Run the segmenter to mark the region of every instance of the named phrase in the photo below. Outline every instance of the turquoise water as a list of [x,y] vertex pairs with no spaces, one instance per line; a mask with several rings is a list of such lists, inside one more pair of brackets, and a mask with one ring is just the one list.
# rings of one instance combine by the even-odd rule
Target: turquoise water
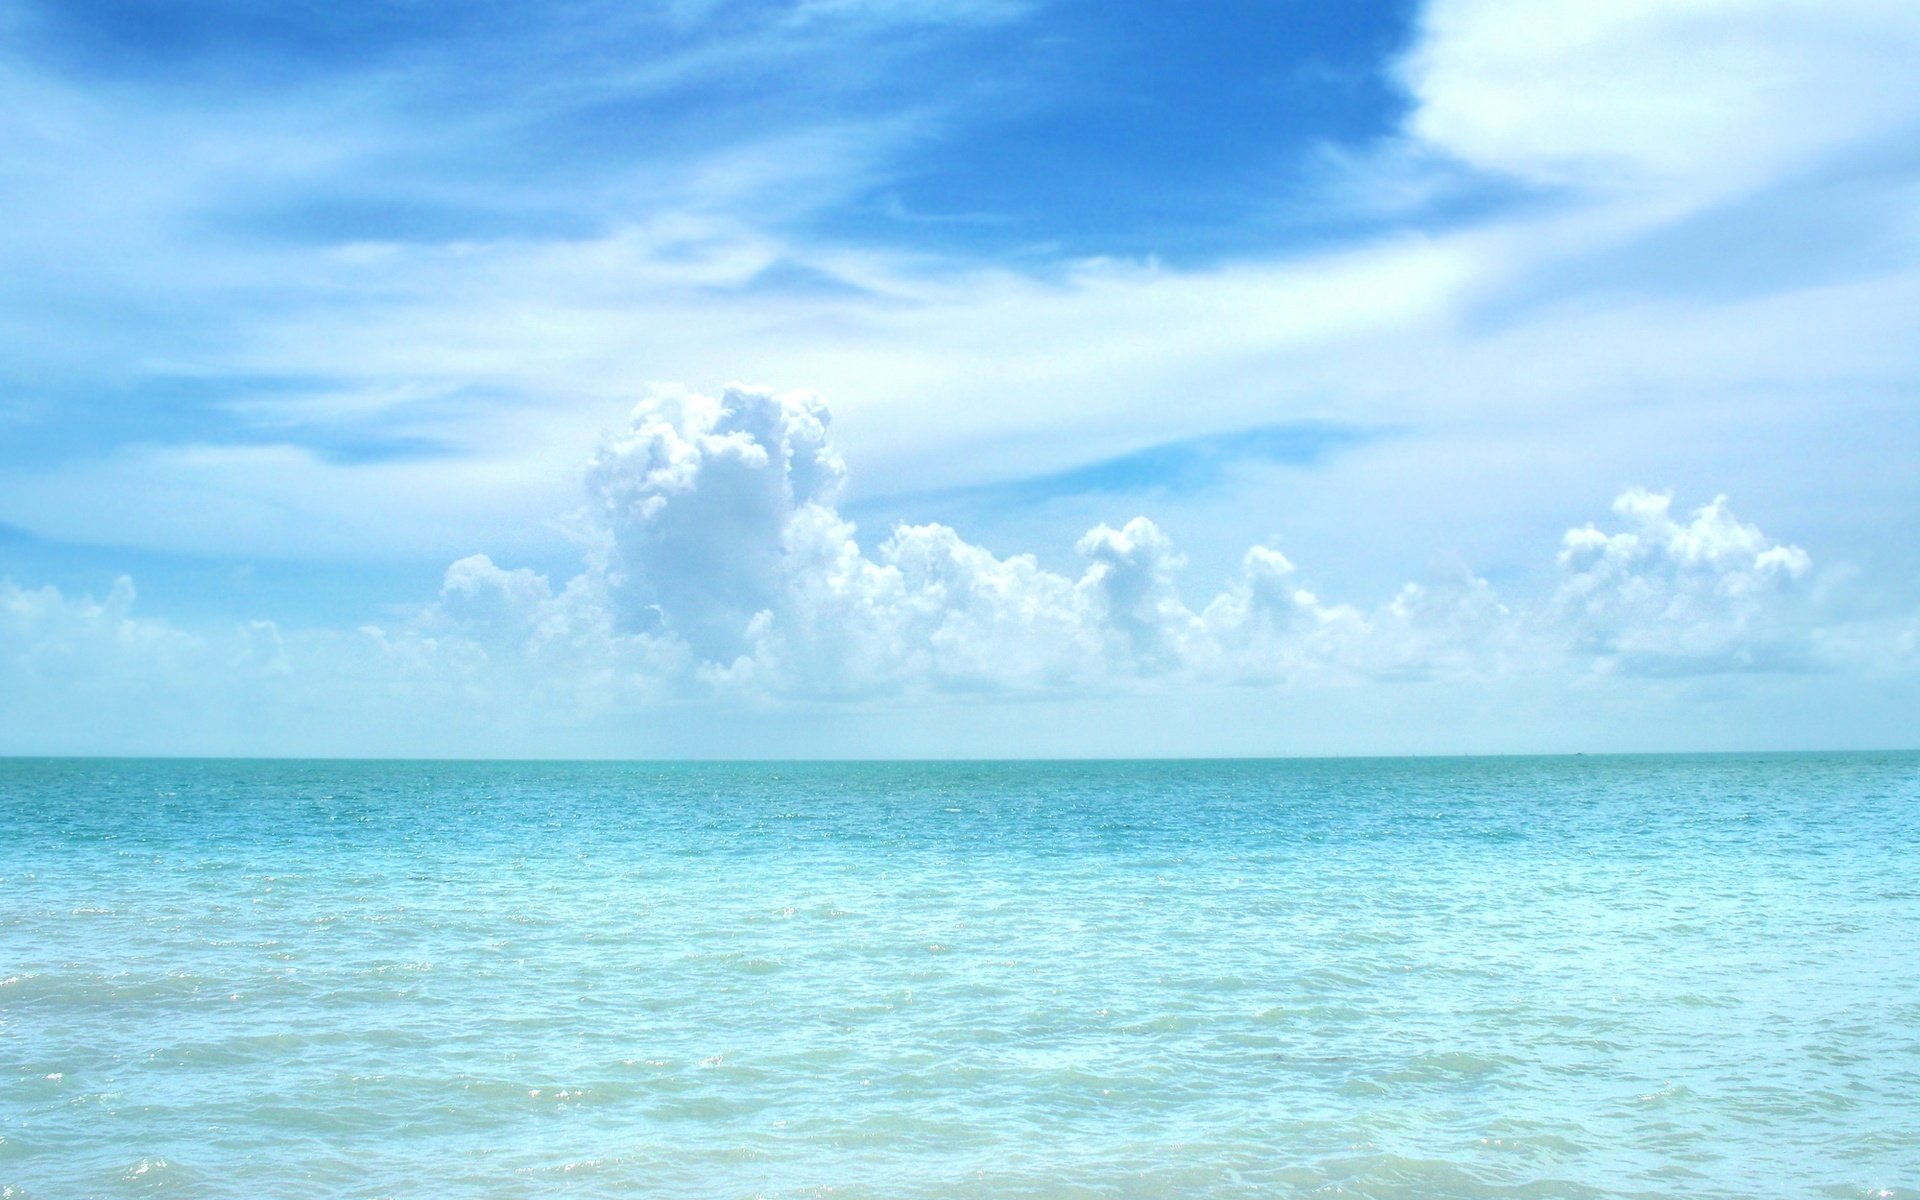
[[1920,1181],[1920,756],[1800,756],[1083,764],[699,765],[0,761],[0,1196],[1248,1197],[1913,1196]]

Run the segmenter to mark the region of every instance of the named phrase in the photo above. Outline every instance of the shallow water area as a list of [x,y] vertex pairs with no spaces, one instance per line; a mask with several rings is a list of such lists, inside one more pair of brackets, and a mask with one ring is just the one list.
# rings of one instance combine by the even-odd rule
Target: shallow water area
[[1257,762],[720,765],[0,760],[0,1197],[114,1196],[1221,1197],[1917,1196],[1920,1166],[1920,755],[1860,754]]

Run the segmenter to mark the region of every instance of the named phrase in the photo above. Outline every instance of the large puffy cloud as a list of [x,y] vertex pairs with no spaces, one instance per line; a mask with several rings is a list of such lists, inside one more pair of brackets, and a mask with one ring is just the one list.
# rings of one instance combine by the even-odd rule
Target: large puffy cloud
[[815,394],[734,386],[716,399],[670,390],[642,401],[627,427],[607,437],[587,470],[586,569],[557,592],[544,577],[473,556],[450,567],[440,599],[398,635],[409,644],[464,645],[536,680],[593,681],[602,698],[724,693],[791,699],[935,692],[1058,692],[1163,679],[1251,684],[1480,677],[1541,666],[1667,674],[1813,666],[1809,555],[1734,518],[1724,498],[1677,518],[1667,496],[1631,489],[1613,507],[1627,527],[1611,534],[1590,525],[1565,534],[1559,588],[1534,608],[1506,604],[1487,581],[1460,567],[1404,588],[1376,607],[1321,600],[1279,549],[1251,547],[1236,578],[1202,605],[1190,606],[1180,586],[1185,561],[1162,529],[1144,516],[1090,530],[1075,546],[1085,565],[1077,576],[1044,569],[1033,555],[997,556],[944,525],[899,525],[869,552],[835,505],[847,471],[827,436],[831,415]]
[[1812,559],[1801,547],[1778,543],[1732,514],[1723,495],[1681,519],[1672,514],[1672,496],[1634,488],[1621,495],[1612,506],[1627,528],[1608,534],[1591,525],[1566,533],[1559,559],[1569,573],[1552,601],[1552,614],[1571,632],[1580,648],[1598,655],[1603,666],[1654,672],[1805,666],[1812,626],[1803,608]]
[[1365,635],[1367,627],[1363,614],[1348,606],[1323,606],[1314,594],[1298,585],[1295,566],[1280,550],[1256,545],[1244,555],[1240,580],[1206,606],[1202,619],[1212,647],[1235,652],[1221,655],[1212,665],[1228,677],[1248,681],[1258,681],[1299,666],[1302,653]]
[[1185,563],[1162,532],[1148,518],[1136,517],[1117,530],[1103,525],[1087,533],[1075,547],[1091,564],[1077,587],[1093,618],[1105,628],[1124,662],[1149,672],[1165,669],[1183,658],[1191,616],[1179,597],[1176,577]]
[[745,632],[757,615],[778,605],[794,583],[796,568],[832,530],[811,533],[809,527],[830,516],[845,469],[826,442],[827,407],[811,395],[734,388],[717,402],[698,395],[668,394],[639,408],[629,429],[604,441],[587,477],[601,534],[600,567],[619,602],[621,626],[634,631],[664,630],[680,637],[707,659],[731,659],[743,649]]
[[[1438,681],[1464,697],[1536,680],[1801,672],[1828,667],[1909,670],[1915,653],[1910,625],[1841,620],[1826,608],[1810,555],[1735,517],[1724,497],[1681,513],[1668,495],[1633,488],[1616,499],[1611,528],[1589,524],[1564,534],[1558,583],[1533,602],[1506,599],[1466,567],[1439,570],[1372,606],[1322,598],[1279,548],[1254,545],[1223,589],[1193,605],[1181,585],[1186,561],[1164,531],[1145,516],[1095,528],[1077,542],[1078,571],[1048,570],[1034,554],[997,555],[942,524],[901,524],[868,545],[835,505],[847,471],[828,438],[829,413],[818,396],[736,386],[715,399],[671,391],[648,397],[590,461],[580,520],[584,568],[564,582],[475,553],[447,567],[439,594],[402,619],[359,628],[283,631],[266,622],[199,634],[135,613],[133,585],[121,579],[102,600],[0,583],[0,711],[16,734],[59,746],[77,736],[76,717],[141,731],[134,748],[256,749],[268,728],[300,748],[316,722],[331,731],[324,749],[405,751],[455,728],[484,745],[539,752],[553,731],[626,730],[701,711],[817,713],[849,701],[1022,696],[1053,701],[1252,686],[1315,691]],[[182,742],[212,724],[232,740]]]
[[1897,655],[1899,636],[1825,630],[1810,555],[1737,519],[1723,497],[1680,515],[1668,495],[1630,489],[1613,504],[1618,528],[1573,528],[1562,539],[1559,585],[1535,604],[1508,602],[1467,568],[1445,569],[1373,606],[1322,599],[1278,548],[1249,548],[1235,577],[1203,603],[1190,604],[1181,584],[1185,560],[1163,530],[1145,516],[1094,528],[1078,541],[1079,572],[1050,571],[1031,553],[1000,557],[942,524],[899,524],[868,549],[835,505],[847,471],[829,439],[829,410],[814,394],[734,386],[715,399],[672,390],[649,396],[590,461],[579,529],[586,564],[564,584],[476,553],[448,566],[439,595],[402,622],[285,635],[266,622],[203,637],[133,613],[133,585],[122,579],[103,600],[6,585],[0,589],[0,673],[12,698],[96,692],[143,704],[170,693],[260,706],[357,707],[368,713],[462,714],[469,723],[585,720],[697,702],[784,704],[938,694],[1073,695],[1217,685],[1316,686],[1445,679],[1467,684],[1520,673],[1674,675],[1816,669],[1838,656]]
[[[1292,579],[1292,563],[1265,545],[1248,551],[1239,580],[1196,611],[1179,587],[1185,561],[1163,530],[1145,516],[1093,528],[1074,547],[1085,566],[1076,576],[1046,570],[1033,555],[997,556],[944,525],[900,525],[869,554],[834,505],[846,470],[826,438],[830,414],[818,396],[735,386],[716,399],[669,391],[642,402],[627,428],[606,439],[588,473],[588,568],[567,590],[585,598],[573,618],[604,623],[602,638],[647,639],[654,663],[684,663],[702,686],[750,689],[777,696],[855,696],[904,691],[1055,690],[1166,677],[1256,683],[1332,677],[1392,677],[1480,667],[1475,655],[1460,653],[1505,613],[1484,581],[1470,576],[1407,588],[1374,612],[1322,602]],[[450,572],[440,611],[486,578],[492,603],[516,593],[528,609],[551,610],[545,582],[467,560]],[[501,624],[524,629],[534,617],[502,615]]]

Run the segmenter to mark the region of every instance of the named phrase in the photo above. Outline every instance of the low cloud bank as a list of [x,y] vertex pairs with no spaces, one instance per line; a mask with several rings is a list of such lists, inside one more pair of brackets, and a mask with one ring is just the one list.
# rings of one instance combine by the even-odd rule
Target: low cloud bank
[[562,587],[478,555],[453,564],[440,599],[394,637],[467,642],[492,652],[604,665],[637,688],[742,690],[773,697],[861,697],[899,693],[1132,686],[1167,678],[1250,684],[1480,675],[1553,662],[1606,672],[1666,674],[1809,666],[1809,554],[1736,519],[1723,496],[1687,515],[1675,515],[1670,497],[1635,488],[1613,504],[1621,528],[1569,530],[1559,556],[1565,577],[1548,601],[1530,609],[1505,604],[1485,580],[1471,574],[1414,584],[1372,609],[1320,599],[1279,549],[1252,546],[1228,587],[1195,608],[1179,587],[1185,561],[1165,533],[1145,516],[1088,531],[1075,547],[1085,565],[1076,575],[1045,570],[1031,554],[1001,558],[943,525],[898,525],[868,554],[836,506],[847,472],[829,437],[830,412],[814,394],[733,387],[717,398],[670,392],[643,401],[628,427],[606,438],[587,473],[586,569]]
[[1030,553],[1000,557],[941,524],[898,525],[867,551],[836,506],[848,471],[831,444],[829,410],[814,394],[735,387],[716,398],[678,392],[650,395],[589,463],[579,528],[584,569],[563,583],[474,554],[448,567],[439,595],[403,620],[349,630],[284,631],[264,621],[221,634],[192,633],[134,613],[134,586],[123,578],[103,601],[0,582],[0,713],[28,728],[46,712],[97,710],[106,722],[217,708],[288,722],[401,713],[418,723],[518,729],[532,714],[549,723],[638,719],[665,706],[718,703],[752,711],[937,696],[1103,697],[1198,687],[1336,687],[1421,681],[1470,686],[1495,680],[1702,676],[1912,665],[1913,621],[1886,627],[1831,618],[1811,555],[1737,519],[1724,496],[1684,512],[1666,495],[1633,488],[1617,498],[1609,521],[1567,531],[1558,550],[1559,582],[1532,602],[1505,599],[1471,571],[1409,584],[1374,606],[1324,599],[1278,548],[1252,546],[1227,586],[1196,606],[1181,588],[1184,557],[1149,518],[1095,527],[1077,541],[1078,572],[1049,571]]

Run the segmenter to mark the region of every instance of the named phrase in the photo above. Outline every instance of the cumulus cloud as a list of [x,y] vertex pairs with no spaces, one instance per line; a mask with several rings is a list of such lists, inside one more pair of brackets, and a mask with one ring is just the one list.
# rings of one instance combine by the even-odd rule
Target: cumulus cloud
[[1672,496],[1636,488],[1623,493],[1612,506],[1626,528],[1607,534],[1592,524],[1566,532],[1558,560],[1568,573],[1550,604],[1550,616],[1568,630],[1578,648],[1596,655],[1603,667],[1657,673],[1806,666],[1812,625],[1805,608],[1811,557],[1800,547],[1777,542],[1733,515],[1724,495],[1680,518],[1672,513]]
[[[817,395],[735,386],[716,399],[669,390],[640,403],[629,425],[606,439],[588,471],[587,568],[566,590],[579,600],[562,619],[545,581],[468,558],[451,569],[437,611],[447,616],[485,601],[494,628],[546,629],[533,646],[579,624],[594,628],[604,651],[620,641],[647,647],[651,664],[682,664],[697,685],[786,697],[859,696],[901,692],[1045,691],[1173,679],[1268,683],[1307,678],[1421,675],[1473,665],[1456,648],[1503,609],[1478,578],[1410,586],[1375,612],[1324,602],[1293,580],[1294,566],[1276,549],[1250,549],[1239,580],[1196,611],[1179,587],[1185,560],[1162,529],[1144,516],[1090,530],[1074,547],[1084,565],[1076,576],[1047,570],[1031,555],[997,556],[944,525],[898,525],[869,554],[835,504],[847,470],[827,438],[831,415]],[[519,597],[517,616],[500,610],[510,595]]]
[[1163,529],[1144,516],[1094,528],[1077,542],[1077,571],[1048,570],[1034,554],[997,555],[942,524],[900,524],[867,548],[836,504],[848,472],[828,435],[832,416],[817,395],[736,386],[713,398],[672,390],[649,395],[586,466],[582,570],[564,582],[475,553],[447,567],[439,594],[400,622],[290,634],[265,621],[207,636],[134,614],[133,585],[121,579],[103,600],[7,584],[0,588],[0,678],[11,698],[105,692],[126,700],[188,694],[204,702],[342,704],[389,714],[460,714],[468,723],[585,720],[697,701],[783,705],[935,695],[1084,695],[1197,686],[1324,686],[1419,680],[1481,681],[1530,672],[1673,675],[1814,669],[1839,645],[1870,652],[1871,639],[1823,636],[1811,556],[1736,518],[1724,497],[1682,514],[1668,495],[1633,488],[1614,501],[1614,526],[1570,529],[1561,543],[1559,583],[1538,603],[1509,602],[1464,566],[1437,573],[1372,606],[1321,598],[1286,554],[1269,544],[1249,548],[1234,579],[1198,605],[1181,588],[1185,560]]
[[0,579],[0,644],[6,676],[23,685],[85,679],[95,674],[89,666],[104,662],[125,673],[130,684],[149,674],[165,675],[201,650],[198,640],[163,623],[133,616],[136,590],[130,577],[120,576],[103,599],[86,596],[69,598],[53,587],[24,588]]
[[1454,703],[1582,679],[1657,688],[1683,678],[1746,672],[1795,679],[1833,668],[1908,679],[1915,659],[1909,620],[1848,620],[1831,608],[1809,552],[1739,519],[1722,496],[1686,512],[1666,492],[1624,491],[1607,521],[1566,531],[1549,588],[1507,598],[1465,565],[1435,571],[1372,604],[1330,598],[1275,544],[1249,547],[1232,578],[1194,604],[1179,547],[1146,515],[1095,527],[1075,544],[1077,567],[1054,571],[1030,553],[999,556],[943,524],[901,524],[867,542],[836,506],[848,472],[830,443],[827,405],[813,394],[733,387],[715,398],[668,391],[648,397],[587,463],[580,571],[563,581],[477,553],[447,565],[439,593],[403,617],[351,630],[282,630],[269,621],[198,633],[137,612],[133,584],[123,579],[99,599],[0,582],[0,721],[14,749],[101,749],[89,733],[113,730],[112,750],[255,754],[268,746],[304,753],[555,753],[555,748],[673,753],[748,714],[826,714],[978,699],[1108,704],[1119,696],[1167,705],[1233,688],[1330,697],[1411,686]]
[[828,436],[832,416],[818,395],[735,386],[714,399],[675,390],[650,395],[596,453],[587,471],[586,569],[557,591],[545,577],[473,556],[449,567],[440,598],[404,629],[379,633],[392,653],[432,654],[529,674],[522,688],[589,687],[600,700],[720,693],[786,700],[950,692],[1065,692],[1165,680],[1249,685],[1470,677],[1566,663],[1607,672],[1668,674],[1807,667],[1813,615],[1806,606],[1810,556],[1733,517],[1724,496],[1680,518],[1669,496],[1633,489],[1614,502],[1625,528],[1607,533],[1592,525],[1567,532],[1559,557],[1565,575],[1552,595],[1532,609],[1505,603],[1486,580],[1461,567],[1406,586],[1375,607],[1322,600],[1278,548],[1249,548],[1236,578],[1200,606],[1190,606],[1180,586],[1185,560],[1163,530],[1145,516],[1092,529],[1075,546],[1084,565],[1076,575],[1045,569],[1033,555],[998,556],[944,525],[898,525],[869,552],[836,505],[847,471]]
[[586,465],[581,570],[564,582],[475,553],[447,566],[439,593],[402,618],[356,628],[285,631],[266,621],[200,634],[134,612],[135,589],[123,578],[102,599],[0,583],[0,713],[19,737],[36,729],[72,731],[79,710],[142,730],[143,747],[167,748],[207,712],[241,713],[237,737],[272,726],[291,738],[320,720],[350,747],[399,745],[452,726],[491,745],[544,746],[530,731],[627,727],[694,710],[816,712],[836,704],[978,696],[1068,699],[1241,687],[1316,689],[1440,682],[1464,696],[1518,680],[1695,676],[1912,661],[1912,628],[1832,619],[1809,554],[1736,517],[1724,496],[1681,512],[1670,495],[1634,488],[1617,497],[1610,523],[1567,530],[1558,552],[1559,577],[1543,596],[1508,600],[1467,567],[1437,570],[1373,605],[1323,598],[1289,557],[1273,545],[1252,546],[1227,584],[1196,605],[1182,588],[1186,561],[1165,531],[1145,516],[1095,527],[1077,542],[1078,568],[1052,571],[1033,554],[997,555],[943,524],[900,524],[867,546],[836,505],[847,471],[829,437],[829,409],[813,394],[734,386],[715,398],[672,390],[649,395]]
[[[235,708],[243,695],[258,701],[289,686],[303,686],[311,680],[292,680],[280,631],[271,621],[250,621],[212,637],[189,631],[167,621],[136,614],[137,592],[130,578],[116,578],[104,597],[67,594],[54,586],[26,587],[0,578],[0,729],[10,734],[12,749],[88,748],[90,738],[104,730],[150,732],[160,739],[216,708]],[[153,752],[168,749],[162,739],[139,747]]]
[[720,401],[671,392],[641,405],[628,429],[604,441],[587,475],[600,535],[598,567],[618,601],[620,627],[632,631],[663,631],[681,638],[705,659],[726,661],[738,655],[755,617],[779,604],[794,582],[796,564],[834,538],[832,530],[809,528],[827,522],[845,470],[826,442],[827,409],[808,394],[731,388]]

